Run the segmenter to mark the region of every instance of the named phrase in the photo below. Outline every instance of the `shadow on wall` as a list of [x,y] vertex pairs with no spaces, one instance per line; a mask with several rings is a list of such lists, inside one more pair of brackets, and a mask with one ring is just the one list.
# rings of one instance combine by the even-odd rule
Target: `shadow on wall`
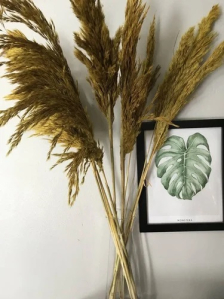
[[210,299],[223,299],[224,297],[224,284],[223,279],[222,281],[214,282],[214,285],[208,293],[208,294],[207,298]]

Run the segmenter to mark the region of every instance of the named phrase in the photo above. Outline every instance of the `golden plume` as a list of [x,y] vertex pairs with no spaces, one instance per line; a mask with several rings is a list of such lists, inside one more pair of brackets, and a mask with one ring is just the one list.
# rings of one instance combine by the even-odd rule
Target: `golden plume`
[[95,93],[95,97],[101,110],[108,120],[112,111],[112,119],[113,117],[113,108],[116,102],[118,95],[118,87],[119,55],[119,49],[121,33],[121,29],[118,30],[114,38],[110,38],[109,30],[105,22],[105,18],[100,1],[98,0],[70,0],[75,14],[80,21],[81,25],[80,33],[75,33],[74,36],[76,44],[80,48],[75,48],[75,56],[87,67],[89,74],[88,80],[92,87]]
[[17,22],[25,24],[33,31],[37,33],[44,38],[46,46],[29,39],[19,30],[6,31],[0,35],[0,44],[1,54],[5,59],[6,73],[5,77],[18,86],[13,91],[6,99],[16,101],[13,107],[7,109],[0,112],[0,126],[5,125],[9,120],[18,115],[20,116],[20,121],[15,132],[9,140],[10,148],[9,152],[18,145],[22,138],[24,132],[33,130],[35,134],[40,136],[45,135],[49,137],[51,144],[50,150],[47,157],[49,158],[53,149],[58,143],[64,148],[61,154],[56,155],[59,157],[57,164],[64,162],[70,162],[66,168],[67,175],[69,179],[69,204],[73,204],[79,190],[80,178],[80,174],[84,178],[90,162],[94,161],[101,165],[103,153],[94,140],[92,127],[87,115],[82,106],[79,96],[78,88],[72,77],[69,67],[61,49],[56,31],[52,21],[48,22],[41,11],[37,8],[31,0],[1,0],[1,14],[0,19],[4,22]]
[[137,46],[141,29],[148,10],[146,9],[146,5],[143,5],[142,0],[128,0],[127,3],[125,18],[125,23],[122,32],[121,41],[122,47],[120,57],[121,80],[120,84],[122,105],[122,127],[123,131],[122,133],[124,154],[130,153],[132,151],[141,127],[143,113],[147,103],[147,98],[156,81],[158,75],[159,67],[153,70],[153,60],[155,44],[155,17],[150,27],[145,60],[141,63],[137,64]]
[[[169,125],[180,111],[190,100],[190,96],[204,79],[212,72],[222,65],[224,56],[224,42],[217,46],[217,47],[210,56],[206,56],[211,48],[213,42],[217,34],[212,29],[213,24],[219,17],[221,12],[220,8],[217,4],[211,10],[207,17],[203,18],[196,33],[194,27],[190,28],[182,37],[178,48],[172,60],[168,71],[153,100],[153,118],[158,119],[155,134],[155,141],[157,151],[166,139],[167,132]],[[146,120],[151,118],[150,112],[146,110],[145,116],[143,118]]]

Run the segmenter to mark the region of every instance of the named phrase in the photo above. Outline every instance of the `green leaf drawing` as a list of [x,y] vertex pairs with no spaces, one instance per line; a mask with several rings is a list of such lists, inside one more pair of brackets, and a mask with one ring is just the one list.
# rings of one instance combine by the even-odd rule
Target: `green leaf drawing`
[[195,133],[189,137],[186,144],[182,137],[176,136],[172,136],[168,138],[161,149],[157,153],[155,160],[157,168],[157,175],[161,180],[162,184],[171,196],[175,196],[180,199],[187,199],[189,200],[204,188],[208,181],[211,171],[211,162],[212,160],[207,139],[199,133]]

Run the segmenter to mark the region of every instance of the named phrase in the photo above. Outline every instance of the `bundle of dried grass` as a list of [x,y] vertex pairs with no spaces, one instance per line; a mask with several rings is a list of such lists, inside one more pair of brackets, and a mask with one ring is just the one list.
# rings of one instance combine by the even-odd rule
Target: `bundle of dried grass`
[[145,4],[142,3],[142,0],[128,0],[127,3],[125,15],[125,22],[122,30],[121,39],[120,64],[120,85],[121,105],[122,109],[121,114],[121,125],[120,148],[121,189],[121,220],[123,229],[124,229],[125,215],[125,183],[126,179],[125,162],[125,158],[127,154],[132,152],[142,123],[142,117],[146,106],[149,93],[155,84],[159,70],[159,66],[153,71],[153,60],[155,44],[155,17],[149,29],[149,35],[147,45],[146,57],[142,63],[137,62],[137,47],[142,26],[148,11]]
[[70,0],[74,13],[80,21],[81,25],[80,33],[74,33],[75,42],[79,48],[75,47],[75,56],[87,67],[89,76],[87,80],[88,80],[94,91],[96,100],[102,112],[107,119],[110,144],[110,149],[111,167],[113,190],[113,201],[116,206],[116,188],[114,155],[113,134],[114,107],[119,94],[118,83],[119,61],[119,50],[121,35],[121,28],[118,29],[113,40],[110,36],[109,30],[105,22],[105,16],[103,12],[101,2],[98,0]]
[[80,181],[80,173],[84,177],[91,163],[97,183],[100,191],[104,207],[107,215],[115,245],[120,259],[131,297],[135,299],[137,295],[126,248],[122,240],[118,222],[116,216],[109,203],[110,201],[107,197],[97,168],[102,169],[103,152],[94,139],[91,124],[81,104],[77,85],[74,81],[67,63],[60,46],[53,22],[48,22],[42,13],[31,0],[1,0],[1,22],[19,22],[24,24],[44,38],[46,46],[26,38],[23,33],[18,30],[8,31],[0,35],[0,44],[1,54],[5,59],[4,63],[6,67],[6,76],[12,83],[18,85],[11,94],[5,98],[9,100],[18,100],[13,107],[0,112],[0,125],[4,126],[12,117],[19,116],[20,121],[15,132],[9,140],[11,147],[9,152],[18,145],[22,138],[24,132],[32,130],[35,136],[46,136],[50,138],[51,146],[48,155],[48,159],[58,143],[64,148],[62,153],[57,155],[59,159],[55,166],[69,160],[66,170],[69,180],[69,205],[73,204],[78,193]]
[[70,0],[72,5],[73,10],[81,24],[81,32],[74,34],[76,44],[81,49],[75,48],[75,56],[87,67],[89,74],[88,80],[94,90],[96,99],[101,110],[108,120],[111,116],[113,120],[113,108],[118,97],[118,85],[117,87],[118,80],[119,60],[118,58],[121,33],[121,29],[118,30],[114,38],[110,38],[109,30],[105,22],[105,18],[100,1],[98,0]]
[[[193,27],[182,37],[179,47],[173,58],[169,69],[152,102],[147,106],[147,98],[158,77],[159,67],[153,68],[153,60],[155,45],[155,17],[150,27],[147,45],[146,57],[141,63],[137,63],[137,46],[141,29],[148,10],[141,0],[127,0],[124,28],[118,30],[113,40],[110,36],[100,0],[70,0],[74,12],[81,22],[81,33],[75,33],[75,40],[78,47],[74,50],[76,57],[85,64],[89,72],[89,81],[94,91],[99,107],[108,120],[109,130],[113,187],[113,199],[102,164],[103,154],[102,150],[94,139],[91,123],[81,104],[77,85],[73,79],[66,60],[63,54],[53,22],[48,22],[41,11],[37,8],[31,0],[1,0],[1,13],[0,18],[2,22],[16,22],[23,23],[44,39],[45,45],[30,40],[19,30],[6,31],[0,35],[0,47],[6,69],[6,77],[17,86],[6,99],[16,101],[13,107],[0,112],[0,125],[4,126],[13,117],[20,116],[20,121],[15,132],[9,140],[11,146],[9,152],[18,145],[25,131],[34,131],[33,135],[46,136],[50,139],[51,145],[48,155],[48,159],[58,143],[63,147],[63,152],[57,155],[59,159],[56,165],[63,162],[69,161],[66,170],[69,180],[69,203],[73,204],[79,190],[80,180],[80,174],[84,177],[91,163],[110,227],[118,255],[115,266],[114,276],[109,299],[114,298],[116,284],[120,262],[125,277],[130,295],[132,299],[137,299],[137,294],[126,248],[127,241],[134,222],[136,211],[143,186],[154,155],[163,144],[167,135],[168,128],[178,113],[190,101],[189,97],[196,88],[208,75],[222,64],[224,55],[224,42],[219,45],[209,57],[206,57],[216,35],[212,30],[212,26],[220,14],[220,6],[214,6],[208,16],[203,19],[196,34]],[[153,148],[146,159],[138,189],[130,215],[126,218],[125,210],[127,206],[125,195],[125,159],[127,154],[132,152],[143,120],[156,120]],[[122,191],[121,198],[122,202],[121,223],[119,223],[116,207],[116,195],[113,143],[113,134],[114,108],[118,95],[121,95],[122,113],[121,148],[121,181]],[[101,172],[105,182],[101,180]],[[120,73],[120,82],[117,81]]]
[[122,142],[121,146],[123,149],[125,155],[132,151],[139,133],[142,121],[143,121],[142,117],[145,109],[149,93],[154,86],[159,72],[159,66],[153,71],[153,60],[155,44],[155,17],[149,29],[149,35],[147,44],[146,59],[141,63],[137,63],[137,47],[142,26],[147,13],[146,5],[143,5],[142,0],[128,0],[126,9],[125,20],[122,32],[121,41],[122,47],[120,57],[120,65],[121,75],[120,90],[122,102]]
[[[153,112],[156,117],[165,119],[169,122],[172,122],[181,109],[190,101],[190,96],[201,82],[212,72],[222,65],[224,56],[224,41],[219,45],[209,57],[206,56],[211,48],[213,42],[217,34],[212,29],[213,24],[219,17],[221,12],[220,7],[217,5],[213,7],[208,16],[203,19],[199,25],[199,29],[195,35],[195,28],[193,27],[188,30],[181,39],[180,44],[172,60],[171,64],[163,82],[160,86],[153,101]],[[168,126],[167,122],[162,121],[158,121],[155,132],[155,141],[156,146],[155,150],[157,150],[161,147],[165,140],[167,135]],[[147,114],[144,118],[147,119]]]
[[[195,27],[190,28],[183,36],[178,48],[172,60],[168,71],[162,83],[158,88],[157,92],[151,104],[146,107],[142,114],[142,120],[156,120],[156,127],[153,136],[153,148],[149,151],[149,155],[146,159],[142,175],[140,181],[136,197],[128,219],[124,236],[126,244],[132,229],[139,200],[145,181],[148,172],[152,163],[153,156],[164,143],[166,139],[169,126],[180,111],[190,100],[190,96],[204,79],[212,72],[222,65],[224,57],[224,41],[218,46],[209,57],[206,57],[217,34],[212,31],[212,24],[217,20],[220,15],[220,8],[217,4],[212,9],[208,15],[200,22],[198,31],[195,36]],[[114,294],[119,271],[119,259],[117,258],[114,269],[114,275],[110,292]],[[137,133],[134,128],[133,133]]]
[[80,181],[80,174],[84,178],[91,161],[96,161],[100,166],[102,163],[103,152],[97,145],[94,139],[91,124],[81,104],[77,85],[72,78],[71,73],[66,60],[63,54],[53,22],[48,22],[40,10],[29,0],[1,0],[1,21],[8,22],[19,22],[25,24],[32,30],[42,36],[45,40],[46,46],[30,40],[19,30],[7,31],[0,36],[0,43],[1,55],[6,59],[4,63],[6,66],[6,77],[14,84],[18,85],[10,95],[5,98],[8,100],[16,100],[15,105],[7,110],[1,111],[0,124],[2,126],[15,116],[20,115],[20,121],[15,132],[9,140],[11,146],[9,152],[20,143],[23,133],[30,130],[34,130],[36,135],[45,135],[50,138],[51,146],[48,157],[57,144],[63,145],[64,149],[62,153],[57,155],[59,158],[57,164],[64,162],[69,162],[66,168],[67,175],[69,179],[69,204],[73,204],[78,193]]

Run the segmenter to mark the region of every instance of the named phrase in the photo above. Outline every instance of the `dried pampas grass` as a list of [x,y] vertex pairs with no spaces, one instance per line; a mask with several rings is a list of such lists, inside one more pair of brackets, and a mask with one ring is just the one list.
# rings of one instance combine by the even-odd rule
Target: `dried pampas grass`
[[[168,129],[177,115],[190,100],[190,96],[209,74],[215,70],[223,64],[224,54],[224,42],[217,46],[210,56],[207,55],[217,34],[211,30],[214,23],[220,16],[220,8],[217,4],[212,9],[208,15],[200,23],[196,35],[194,27],[190,28],[182,37],[178,48],[172,60],[168,71],[165,76],[164,80],[158,88],[155,96],[150,104],[146,106],[143,101],[139,109],[142,108],[141,115],[138,122],[152,120],[157,121],[153,136],[153,147],[146,158],[144,167],[139,184],[137,193],[129,216],[126,222],[126,227],[124,235],[125,243],[127,243],[130,233],[132,229],[141,193],[144,186],[146,177],[152,163],[153,156],[164,143],[167,137]],[[119,270],[119,260],[118,257],[115,263],[113,280],[111,286],[110,292],[112,295],[115,291]],[[143,14],[143,10],[142,1],[128,1],[127,11],[129,3],[135,3],[135,8],[134,12],[139,12],[138,19],[139,23],[141,19],[139,16]],[[132,131],[133,134],[131,139],[135,140],[138,133],[138,124]],[[132,60],[133,64],[129,63],[130,67],[129,70],[135,70],[136,65]],[[124,144],[125,150],[131,141],[126,141],[126,148]],[[147,52],[153,54],[153,49]],[[133,51],[133,57],[137,53]],[[126,77],[130,73],[127,71]],[[136,107],[133,103],[131,107]],[[149,36],[153,36],[152,32]],[[139,89],[138,95],[141,93]],[[122,113],[123,120],[125,118]],[[139,98],[136,95],[135,99]]]
[[[210,56],[206,56],[211,49],[212,44],[217,34],[212,29],[213,24],[219,17],[221,12],[220,7],[217,5],[213,7],[208,16],[203,19],[199,25],[196,35],[194,26],[188,30],[181,39],[179,46],[172,60],[171,64],[163,82],[160,86],[153,101],[153,112],[155,117],[167,119],[168,122],[172,122],[181,109],[190,101],[190,96],[201,82],[212,72],[222,65],[224,56],[224,42],[221,43],[213,52]],[[166,138],[168,128],[168,124],[163,121],[158,121],[155,132],[156,139],[155,137],[156,150],[160,149]],[[144,118],[147,119],[147,114]]]
[[9,153],[18,145],[22,138],[24,132],[33,130],[35,134],[40,136],[44,135],[50,137],[51,147],[47,157],[49,158],[53,149],[59,143],[64,149],[63,153],[57,155],[59,158],[57,164],[64,162],[69,162],[66,170],[69,180],[69,204],[73,204],[78,193],[80,182],[80,174],[84,178],[90,162],[95,161],[101,166],[103,154],[94,139],[92,127],[87,115],[81,104],[77,85],[72,78],[71,73],[66,60],[63,54],[53,22],[48,22],[40,10],[29,0],[18,1],[12,0],[1,0],[1,21],[6,22],[19,22],[25,24],[32,30],[42,36],[46,42],[46,46],[30,40],[21,32],[18,30],[7,31],[0,35],[0,44],[1,54],[5,59],[6,73],[5,77],[9,79],[12,83],[18,85],[10,95],[5,98],[8,100],[13,100],[17,101],[14,106],[1,112],[0,117],[0,125],[2,126],[15,116],[20,115],[20,121],[15,132],[9,140],[10,148]]
[[[59,43],[59,39],[52,21],[47,21],[43,14],[31,0],[0,0],[1,12],[0,19],[3,25],[8,22],[24,24],[44,39],[44,44],[29,39],[19,30],[4,30],[0,35],[0,48],[6,70],[5,77],[18,86],[5,99],[16,101],[12,107],[0,112],[0,125],[4,126],[11,119],[19,115],[20,121],[15,132],[9,140],[10,152],[18,145],[25,131],[31,131],[36,136],[47,136],[51,144],[48,159],[57,145],[62,146],[62,153],[56,154],[58,161],[53,167],[64,162],[68,162],[66,169],[69,180],[69,204],[73,204],[78,193],[80,184],[83,180],[91,164],[108,220],[116,249],[117,255],[109,298],[115,298],[118,274],[121,265],[131,299],[137,299],[137,293],[126,247],[134,221],[139,199],[154,155],[166,140],[169,125],[175,123],[175,117],[190,100],[190,96],[204,79],[212,72],[222,65],[224,56],[224,41],[208,56],[216,34],[211,28],[220,15],[219,5],[214,6],[208,16],[202,20],[197,31],[192,27],[183,36],[163,81],[157,89],[155,97],[147,104],[147,99],[156,82],[160,68],[154,64],[156,20],[155,16],[149,29],[145,60],[139,62],[137,56],[137,47],[143,23],[148,10],[142,0],[127,0],[127,4],[124,24],[112,38],[108,29],[100,0],[70,0],[74,12],[81,24],[79,32],[73,35],[76,43],[75,55],[88,69],[88,80],[93,89],[99,108],[108,120],[113,195],[103,167],[103,151],[94,139],[93,130],[87,114],[81,104],[77,83],[73,79],[70,70]],[[128,205],[126,198],[126,187],[128,183],[129,172],[126,179],[126,156],[132,152],[143,121],[156,121],[151,152],[148,151],[138,189],[128,216],[126,212]],[[121,143],[120,147],[121,189],[121,216],[116,209],[116,185],[113,140],[114,107],[119,95],[121,99]],[[119,294],[124,294],[123,282]]]
[[153,60],[155,44],[155,17],[149,29],[149,35],[147,44],[146,59],[141,63],[137,61],[137,47],[142,26],[147,13],[146,5],[139,0],[128,0],[127,3],[125,18],[125,22],[123,28],[121,38],[121,43],[122,47],[120,55],[120,66],[121,74],[120,89],[122,108],[122,126],[121,147],[125,155],[132,151],[141,127],[143,113],[147,102],[147,98],[150,92],[155,85],[159,70],[158,66],[153,71]]
[[95,93],[95,97],[101,110],[108,120],[111,112],[113,117],[113,108],[116,102],[118,95],[118,87],[119,53],[119,49],[121,33],[121,27],[117,32],[114,38],[110,37],[109,30],[105,22],[105,18],[100,1],[90,0],[70,0],[74,12],[81,24],[81,29],[80,33],[75,33],[74,35],[75,41],[78,47],[75,48],[75,56],[87,67],[89,74],[88,80],[90,83]]
[[122,31],[120,27],[116,33],[114,38],[110,38],[110,33],[105,21],[105,18],[100,1],[92,0],[70,0],[74,12],[77,18],[80,20],[81,26],[79,33],[74,33],[74,37],[77,47],[75,47],[75,56],[88,68],[88,81],[92,87],[95,95],[96,100],[100,109],[107,119],[110,145],[111,169],[113,192],[113,201],[116,206],[116,186],[115,171],[114,154],[113,133],[114,111],[114,106],[119,95],[118,76],[120,64],[119,57],[119,49]]
[[168,128],[173,122],[177,115],[190,100],[190,96],[209,74],[215,70],[223,64],[224,56],[224,42],[223,42],[217,46],[210,56],[206,57],[211,47],[216,35],[212,30],[212,26],[220,15],[220,7],[217,5],[213,7],[208,16],[203,19],[199,25],[199,29],[195,35],[195,27],[190,28],[181,40],[178,48],[172,60],[168,71],[165,76],[164,80],[158,88],[156,94],[151,103],[145,110],[143,115],[143,119],[148,120],[156,119],[156,127],[154,131],[153,138],[154,144],[149,155],[146,159],[143,172],[140,181],[136,198],[132,210],[132,212],[128,220],[126,230],[126,237],[127,239],[132,227],[134,218],[138,205],[138,201],[148,172],[151,165],[153,156],[164,143],[167,137]]

